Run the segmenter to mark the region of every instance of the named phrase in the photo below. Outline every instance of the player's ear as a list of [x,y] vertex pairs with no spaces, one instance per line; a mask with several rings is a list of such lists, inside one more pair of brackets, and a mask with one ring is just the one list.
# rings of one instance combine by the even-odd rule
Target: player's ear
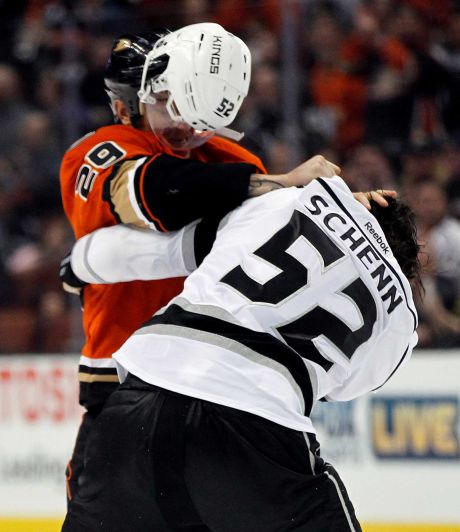
[[123,125],[131,125],[131,121],[128,109],[126,105],[124,104],[122,100],[115,100],[114,104],[114,108],[117,116],[120,121]]

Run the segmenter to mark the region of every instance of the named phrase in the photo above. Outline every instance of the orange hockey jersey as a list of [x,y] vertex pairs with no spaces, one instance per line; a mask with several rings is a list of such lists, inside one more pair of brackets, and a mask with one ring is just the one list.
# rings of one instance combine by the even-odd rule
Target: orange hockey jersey
[[[60,177],[63,206],[77,239],[99,228],[121,223],[133,223],[146,226],[138,209],[129,185],[129,176],[135,165],[138,171],[142,160],[151,161],[152,156],[162,153],[173,154],[159,144],[154,134],[122,125],[103,127],[79,140],[66,152],[61,165]],[[117,383],[115,364],[111,356],[137,328],[181,291],[184,278],[173,278],[164,280],[127,282],[110,285],[87,285],[84,290],[83,327],[86,339],[80,362],[80,380],[86,391],[80,399],[87,407],[92,401],[89,390],[94,388],[90,383]],[[255,165],[262,174],[266,170],[258,158],[235,143],[216,137],[191,152],[191,158],[204,162],[218,163],[227,162],[243,162]]]

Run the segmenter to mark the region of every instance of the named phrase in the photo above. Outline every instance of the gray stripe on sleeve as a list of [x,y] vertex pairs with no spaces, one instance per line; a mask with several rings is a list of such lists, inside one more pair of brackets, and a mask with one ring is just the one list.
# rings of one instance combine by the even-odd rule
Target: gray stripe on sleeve
[[198,222],[192,225],[186,226],[184,229],[182,243],[182,253],[184,264],[187,270],[191,272],[197,269],[196,259],[195,254],[195,248],[194,244],[196,227]]
[[85,243],[83,257],[83,262],[85,267],[90,275],[101,284],[107,284],[108,282],[98,275],[92,268],[88,259],[89,252],[89,248],[94,237],[94,232],[93,234],[89,234],[86,242]]

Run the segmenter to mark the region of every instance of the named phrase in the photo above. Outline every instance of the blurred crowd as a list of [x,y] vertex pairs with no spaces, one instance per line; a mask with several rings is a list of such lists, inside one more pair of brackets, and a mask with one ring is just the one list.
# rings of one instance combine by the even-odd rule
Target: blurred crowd
[[120,33],[165,28],[173,30],[188,23],[216,21],[245,40],[253,54],[252,86],[234,127],[246,134],[242,143],[262,157],[271,173],[283,172],[318,152],[342,166],[342,175],[352,189],[395,188],[416,212],[424,271],[424,291],[414,290],[420,316],[420,348],[460,348],[460,0],[213,0],[89,0],[71,1],[19,0],[0,3],[0,352],[77,352],[82,342],[79,301],[62,292],[58,276],[58,264],[72,245],[73,235],[62,211],[59,188],[59,166],[64,150],[81,135],[113,121],[103,86],[103,72],[113,38]]

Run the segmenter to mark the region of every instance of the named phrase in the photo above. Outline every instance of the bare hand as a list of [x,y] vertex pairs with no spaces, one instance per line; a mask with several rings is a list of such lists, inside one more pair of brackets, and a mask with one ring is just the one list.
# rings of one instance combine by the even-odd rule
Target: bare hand
[[295,186],[302,186],[306,185],[316,178],[321,177],[332,177],[335,175],[339,175],[341,171],[340,167],[334,164],[321,155],[316,155],[303,163],[286,174],[273,175],[259,174],[251,174],[248,192],[249,197],[259,196],[276,189]]
[[321,155],[316,155],[306,161],[286,174],[289,184],[288,186],[304,186],[316,178],[321,177],[331,177],[335,175],[340,175],[341,171],[340,167],[329,161]]
[[373,191],[363,192],[357,192],[353,193],[354,198],[370,211],[371,207],[370,200],[374,200],[378,204],[383,207],[388,207],[388,203],[385,197],[397,198],[398,194],[395,190],[378,189]]

